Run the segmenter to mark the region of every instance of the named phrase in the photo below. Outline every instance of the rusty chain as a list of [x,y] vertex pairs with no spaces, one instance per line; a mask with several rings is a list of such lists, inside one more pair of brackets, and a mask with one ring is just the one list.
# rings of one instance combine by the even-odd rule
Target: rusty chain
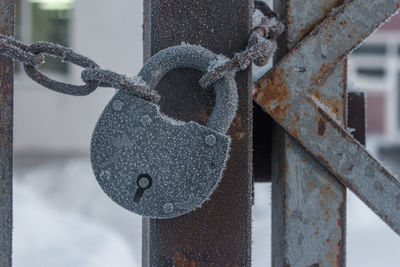
[[[151,90],[149,85],[138,76],[131,77],[101,68],[92,60],[75,52],[71,49],[57,44],[42,41],[27,45],[11,37],[0,34],[0,54],[22,62],[24,66],[25,71],[30,78],[43,86],[54,91],[70,95],[83,96],[90,94],[99,87],[110,87],[126,91],[136,96],[155,103],[159,102],[160,96],[155,90]],[[268,5],[261,1],[254,1],[254,8],[260,10],[263,15],[261,22],[258,26],[254,28],[249,38],[247,48],[243,51],[236,54],[232,59],[222,60],[211,65],[208,72],[200,79],[200,84],[203,88],[209,86],[226,75],[231,75],[239,71],[244,70],[253,62],[259,66],[265,65],[277,49],[277,45],[276,40],[277,36],[283,32],[284,26],[279,20],[276,14],[270,9]],[[81,74],[81,78],[85,85],[75,85],[56,81],[46,76],[38,70],[38,66],[45,63],[45,55],[59,58],[64,62],[68,62],[84,68]]]

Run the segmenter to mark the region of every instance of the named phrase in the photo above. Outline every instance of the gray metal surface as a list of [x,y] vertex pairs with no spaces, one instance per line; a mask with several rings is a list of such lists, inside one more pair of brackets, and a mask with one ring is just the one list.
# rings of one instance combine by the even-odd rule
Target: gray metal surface
[[[166,220],[145,219],[143,227],[143,266],[251,266],[251,174],[251,96],[249,71],[238,72],[235,79],[238,85],[239,103],[237,114],[228,133],[232,139],[230,158],[222,179],[219,185],[208,201],[200,208],[186,215]],[[167,47],[178,45],[183,41],[193,44],[200,44],[213,52],[231,57],[238,51],[245,49],[251,29],[251,0],[233,0],[229,1],[197,0],[192,1],[180,0],[144,0],[145,9],[144,28],[145,59]],[[160,104],[162,112],[176,118],[187,121],[191,120],[204,123],[208,120],[214,104],[213,90],[204,90],[197,85],[202,73],[186,69],[179,69],[168,74],[161,80],[157,88],[162,97]]]
[[[339,182],[294,139],[290,136],[280,127],[275,127],[273,139],[272,168],[272,266],[345,266],[345,206],[346,194],[345,187]],[[307,29],[328,15],[330,9],[341,1],[319,1],[288,0],[286,5],[278,6],[277,10],[287,20],[287,40],[281,40],[280,46],[283,51],[278,51],[282,54],[289,50],[307,34]],[[318,88],[320,93],[324,98],[324,104],[331,110],[336,110],[338,119],[344,124],[344,115],[346,78],[345,65],[341,64],[330,79]],[[291,121],[295,121],[298,119],[296,115]],[[282,4],[281,0],[274,4]]]
[[[154,218],[173,218],[194,210],[210,197],[221,179],[229,155],[230,138],[225,135],[235,115],[237,107],[237,90],[233,75],[222,79],[215,84],[216,105],[210,118],[205,127],[193,121],[187,123],[170,118],[160,113],[159,106],[124,92],[118,92],[109,103],[100,117],[93,134],[91,145],[91,157],[93,169],[98,182],[106,193],[117,203],[129,210],[144,216]],[[185,44],[164,49],[148,60],[140,72],[140,76],[154,89],[161,78],[173,69],[185,67],[205,72],[219,57],[203,47]]]
[[267,112],[301,144],[347,187],[351,190],[384,220],[396,233],[400,234],[400,182],[392,175],[341,127],[340,117],[324,103],[326,96],[319,91],[317,86],[324,83],[329,75],[334,75],[335,68],[345,56],[384,21],[394,13],[400,5],[399,1],[387,0],[366,2],[360,0],[348,1],[338,8],[313,31],[305,38],[278,63],[273,70],[262,78],[255,84],[256,90],[254,97],[255,101]]
[[[0,267],[10,267],[12,263],[12,160],[13,120],[13,63],[11,59],[0,56],[0,110],[1,114],[0,119],[0,202]],[[0,33],[8,35],[13,35],[14,31],[14,12],[15,0],[0,0],[0,8],[1,12],[0,21]]]
[[[107,195],[120,205],[129,210],[141,215],[153,218],[169,218],[176,217],[194,210],[207,200],[218,184],[221,178],[228,157],[230,141],[229,137],[194,122],[178,122],[167,118],[160,113],[157,105],[124,92],[120,91],[112,99],[101,116],[97,124],[92,138],[91,149],[92,166],[98,182]],[[140,180],[141,176],[150,176],[148,181],[144,178]]]
[[[187,68],[197,70],[205,73],[222,59],[218,56],[207,49],[198,45],[183,44],[166,48],[160,51],[149,59],[144,65],[139,74],[140,77],[149,84],[151,89],[155,90],[157,84],[167,73],[175,69],[182,68]],[[233,72],[225,76],[214,84],[215,90],[215,105],[207,123],[207,127],[223,134],[227,132],[236,114],[238,103],[238,97],[237,88]],[[174,97],[179,98],[179,93]]]

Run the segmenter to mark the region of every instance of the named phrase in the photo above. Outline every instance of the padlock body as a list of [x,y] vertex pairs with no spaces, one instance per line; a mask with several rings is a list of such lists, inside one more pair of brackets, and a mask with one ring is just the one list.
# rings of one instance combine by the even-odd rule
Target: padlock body
[[[100,117],[93,134],[91,142],[91,157],[92,167],[97,180],[104,192],[117,203],[127,209],[143,216],[154,218],[170,218],[179,216],[195,209],[208,199],[219,183],[229,153],[230,143],[229,137],[192,121],[186,122],[174,120],[161,113],[158,105],[148,102],[123,91],[119,91],[111,100]],[[137,177],[151,177],[145,179]],[[149,178],[151,183],[149,187]]]

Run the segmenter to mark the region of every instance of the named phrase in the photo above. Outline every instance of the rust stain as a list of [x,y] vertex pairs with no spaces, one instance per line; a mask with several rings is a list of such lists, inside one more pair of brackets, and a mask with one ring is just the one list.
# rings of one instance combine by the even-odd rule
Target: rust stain
[[247,134],[247,132],[241,132],[243,131],[234,133],[232,137],[234,138],[232,139],[238,140],[242,140],[242,139],[246,138]]
[[298,122],[300,119],[300,117],[298,113],[296,111],[295,116],[295,118]]
[[337,119],[341,118],[340,117],[341,110],[343,110],[343,106],[342,101],[341,99],[337,99],[334,98],[330,99],[325,99],[321,102],[325,105],[329,107],[330,111],[334,114],[335,114],[336,118]]
[[284,105],[286,106],[278,106],[273,109],[270,115],[275,118],[278,122],[282,122],[286,117],[286,113],[288,109],[289,109],[291,105],[289,104]]
[[319,89],[316,89],[314,92],[314,96],[320,100],[322,99],[322,97],[321,93]]
[[328,35],[325,39],[328,44],[333,38],[333,35],[332,34],[328,34]]
[[286,145],[287,148],[290,149],[292,148],[291,142],[290,144],[289,141]]
[[400,2],[396,2],[396,8],[399,9],[400,7]]
[[298,139],[299,138],[299,134],[298,130],[297,123],[300,119],[300,117],[298,113],[296,111],[292,118],[290,122],[291,126],[291,130],[290,131],[293,136]]
[[314,98],[315,97],[323,104],[328,107],[333,114],[335,114],[337,120],[338,119],[340,118],[341,110],[345,110],[344,109],[343,97],[342,99],[338,99],[334,97],[330,98],[326,97],[325,98],[318,88],[313,91]]
[[336,265],[336,257],[334,253],[333,253],[331,249],[328,254],[328,259],[332,267],[333,266],[338,266],[340,265]]
[[327,184],[322,190],[321,194],[322,198],[321,200],[325,202],[329,200],[330,199],[337,199],[337,197],[330,184]]
[[[354,143],[354,138],[347,133],[340,125],[327,114],[321,109],[318,107],[316,107],[318,113],[332,126],[340,133],[343,138],[347,138],[348,139]],[[331,166],[326,166],[329,167]]]
[[[338,211],[340,215],[337,221],[338,226],[341,231],[341,237],[338,241],[337,245],[339,249],[337,250],[339,251],[343,251],[343,249],[345,242],[345,220],[342,220],[342,218],[345,218],[346,214],[346,203],[345,198],[342,198]],[[336,265],[339,266],[343,266],[345,261],[344,257],[344,253],[339,253],[336,257]],[[344,191],[347,189],[343,188],[341,189]]]
[[312,87],[318,84],[329,74],[335,69],[336,63],[337,62],[333,62],[331,63],[327,63],[322,65],[318,73],[311,77],[311,87]]
[[231,125],[232,128],[238,128],[242,127],[242,117],[238,114],[233,121]]
[[291,105],[288,103],[286,103],[290,96],[290,91],[286,82],[287,75],[285,73],[283,69],[277,68],[273,70],[273,72],[265,78],[260,79],[259,81],[254,84],[256,91],[253,99],[265,110],[278,122],[282,122],[286,118],[286,114]]
[[311,190],[310,191],[314,190],[317,186],[316,182],[314,181],[316,180],[312,180],[310,184],[310,188]]
[[175,252],[174,255],[174,266],[179,267],[196,267],[198,266],[193,260],[191,261],[184,256],[177,252]]
[[317,133],[319,136],[325,136],[326,134],[326,121],[322,118],[320,118],[318,122],[318,126]]
[[295,137],[296,139],[300,139],[298,130],[296,129],[298,128],[294,128],[290,130],[290,132],[294,138]]

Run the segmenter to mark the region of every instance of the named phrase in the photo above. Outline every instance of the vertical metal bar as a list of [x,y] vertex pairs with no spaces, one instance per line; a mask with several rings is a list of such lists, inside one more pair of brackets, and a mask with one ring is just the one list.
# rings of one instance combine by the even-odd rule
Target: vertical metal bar
[[[344,186],[340,183],[290,136],[280,127],[276,125],[273,138],[272,172],[272,266],[345,266],[345,209],[346,192]],[[280,41],[277,60],[291,49],[322,20],[326,17],[331,9],[343,3],[342,0],[333,1],[329,0],[274,0],[274,6],[281,18],[286,18],[287,29],[286,34]],[[331,77],[323,84],[313,91],[314,96],[331,109],[337,120],[341,121],[344,126],[346,122],[346,63],[340,63]]]
[[[238,112],[229,132],[232,139],[230,158],[221,183],[208,201],[200,208],[189,214],[169,220],[143,220],[143,266],[251,266],[251,192],[252,188],[251,167],[251,123],[252,113],[251,82],[248,70],[237,74],[236,78],[239,92],[239,107]],[[144,53],[146,58],[164,48],[185,42],[201,45],[216,53],[220,53],[232,57],[236,51],[245,49],[251,29],[251,0],[216,1],[212,0],[191,1],[183,0],[145,0],[144,37]],[[203,90],[197,85],[201,74],[192,70],[182,69],[171,72],[162,80],[157,88],[162,96],[161,110],[168,115],[184,120],[193,120],[203,123],[207,120],[214,102],[214,95],[211,90]]]
[[[13,129],[13,60],[0,55],[0,267],[11,267],[12,259],[12,174],[12,151]],[[14,35],[14,12],[15,0],[0,0],[0,33],[10,35]]]

